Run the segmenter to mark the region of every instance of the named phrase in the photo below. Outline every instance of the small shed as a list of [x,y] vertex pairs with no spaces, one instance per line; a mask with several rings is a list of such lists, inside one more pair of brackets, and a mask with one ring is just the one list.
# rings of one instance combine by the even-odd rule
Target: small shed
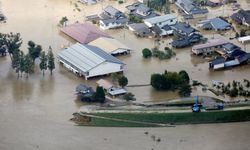
[[243,43],[248,42],[250,41],[250,36],[246,36],[238,38],[239,42]]
[[109,94],[112,96],[116,96],[126,94],[127,92],[128,91],[122,88],[117,87],[116,88],[113,84],[106,80],[102,79],[101,79],[97,81],[98,86],[100,86],[104,88],[107,92]]

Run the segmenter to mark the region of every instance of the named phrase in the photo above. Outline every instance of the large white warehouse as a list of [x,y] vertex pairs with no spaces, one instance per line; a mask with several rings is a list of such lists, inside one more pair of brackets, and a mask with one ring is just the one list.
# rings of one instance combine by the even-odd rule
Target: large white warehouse
[[91,77],[99,76],[117,72],[122,72],[125,64],[116,58],[107,53],[101,49],[97,47],[89,45],[83,45],[79,43],[77,43],[73,45],[60,52],[57,57],[60,62],[67,68],[80,76],[84,76],[86,80]]

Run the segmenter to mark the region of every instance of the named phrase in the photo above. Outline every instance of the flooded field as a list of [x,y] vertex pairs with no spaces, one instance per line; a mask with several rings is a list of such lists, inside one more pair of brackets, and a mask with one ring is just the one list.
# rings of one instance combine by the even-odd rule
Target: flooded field
[[[11,149],[74,149],[78,148],[91,149],[152,149],[165,149],[166,147],[178,149],[189,149],[193,148],[212,149],[246,149],[250,146],[248,141],[249,132],[244,132],[250,129],[249,123],[179,126],[175,128],[149,129],[149,132],[161,137],[163,141],[157,144],[151,140],[150,135],[147,136],[143,133],[148,129],[91,128],[83,128],[74,126],[68,120],[73,112],[77,111],[83,104],[75,99],[74,91],[76,86],[80,83],[84,83],[92,86],[96,86],[96,82],[99,78],[86,81],[82,78],[76,76],[57,63],[53,76],[47,72],[44,78],[37,67],[36,72],[28,78],[17,79],[16,73],[11,69],[11,62],[8,56],[0,58],[0,150]],[[59,32],[58,23],[63,16],[67,16],[69,20],[68,24],[78,21],[83,22],[85,16],[95,14],[101,11],[101,8],[111,4],[124,11],[126,5],[134,1],[129,0],[124,4],[120,5],[114,1],[107,1],[91,6],[87,6],[79,4],[80,12],[75,9],[74,0],[0,0],[0,8],[7,18],[7,23],[0,23],[0,32],[6,33],[13,32],[19,32],[23,40],[22,50],[27,52],[27,42],[31,40],[38,44],[42,45],[45,51],[51,45],[55,54],[59,52],[63,46],[68,45],[75,42]],[[250,66],[245,66],[234,68],[230,70],[214,72],[209,72],[207,62],[201,58],[191,55],[189,48],[175,50],[177,56],[171,59],[161,61],[153,58],[146,60],[142,58],[141,50],[146,47],[150,48],[156,45],[153,39],[144,39],[135,37],[132,33],[127,30],[121,29],[106,31],[111,35],[131,47],[133,50],[132,55],[120,57],[126,64],[124,74],[129,78],[129,84],[140,84],[149,83],[151,73],[160,73],[166,70],[172,71],[187,70],[191,78],[209,84],[214,80],[228,81],[247,78],[249,79]],[[162,100],[176,98],[176,94],[169,92],[156,92],[150,87],[128,88],[128,90],[135,94],[138,102],[156,100]],[[160,47],[168,46],[171,39],[171,37],[160,42]],[[250,2],[242,0],[242,6],[246,8],[250,8]],[[222,35],[207,33],[203,33],[208,37],[218,37]],[[193,95],[201,94],[200,90],[194,91]],[[245,46],[250,53],[250,44]],[[230,31],[223,36],[230,37]],[[232,41],[242,47],[244,46],[236,41]],[[202,94],[212,96],[210,92]],[[194,132],[198,133],[198,138],[192,133]]]

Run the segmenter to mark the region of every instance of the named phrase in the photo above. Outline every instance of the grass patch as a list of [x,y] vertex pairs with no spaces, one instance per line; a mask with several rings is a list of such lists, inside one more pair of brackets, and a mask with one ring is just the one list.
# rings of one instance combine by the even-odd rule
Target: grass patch
[[[250,119],[250,109],[246,109],[248,110],[241,110],[219,111],[206,112],[194,113],[95,113],[91,115],[111,118],[116,119],[120,119],[134,121],[138,121],[148,123],[174,124],[190,124],[211,123],[219,123],[232,122],[249,121]],[[92,118],[91,122],[90,122],[89,126],[122,127],[153,127],[154,125],[135,123],[119,121],[108,120],[106,119]]]

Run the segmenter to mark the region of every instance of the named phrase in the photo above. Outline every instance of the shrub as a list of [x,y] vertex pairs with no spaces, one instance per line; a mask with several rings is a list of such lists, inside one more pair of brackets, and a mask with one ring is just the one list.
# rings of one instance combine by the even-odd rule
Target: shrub
[[150,51],[148,48],[144,48],[142,51],[143,57],[146,58],[150,58],[152,55],[151,49]]

